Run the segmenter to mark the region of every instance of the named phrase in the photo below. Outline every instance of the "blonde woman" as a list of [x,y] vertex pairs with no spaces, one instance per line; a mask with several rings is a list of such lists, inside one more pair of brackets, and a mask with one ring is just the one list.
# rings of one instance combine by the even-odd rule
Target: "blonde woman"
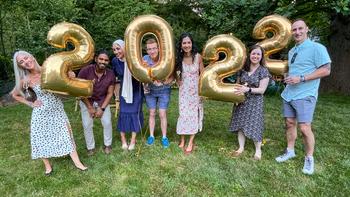
[[[54,94],[41,89],[40,84],[41,72],[41,68],[34,57],[30,53],[23,51],[19,51],[14,54],[13,61],[16,83],[16,85],[12,92],[13,98],[18,101],[33,108],[31,120],[31,130],[30,134],[31,144],[31,153],[32,159],[42,159],[45,167],[45,175],[48,176],[52,174],[53,170],[48,158],[64,156],[69,154],[77,169],[84,171],[88,168],[82,164],[78,156],[69,121],[67,116],[64,110],[62,101]],[[24,98],[23,87],[29,87],[33,89],[37,97],[35,101],[29,101]]]

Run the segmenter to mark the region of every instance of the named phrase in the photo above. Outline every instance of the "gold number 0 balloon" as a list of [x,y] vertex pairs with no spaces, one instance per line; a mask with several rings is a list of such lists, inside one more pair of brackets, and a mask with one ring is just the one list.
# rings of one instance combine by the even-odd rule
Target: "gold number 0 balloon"
[[[237,84],[226,84],[222,82],[223,78],[224,78],[235,73],[242,68],[246,58],[246,49],[244,44],[238,39],[233,36],[227,34],[223,34],[214,37],[208,40],[203,50],[203,58],[212,62],[204,70],[200,77],[200,81],[199,94],[210,99],[233,102],[237,103],[244,101],[245,98],[244,95],[237,95],[234,90],[241,85]],[[226,58],[224,60],[218,61],[220,51],[226,54]]]
[[[265,49],[265,58],[267,67],[272,74],[276,76],[281,76],[288,71],[288,62],[279,60],[273,60],[269,58],[270,55],[276,53],[281,50],[287,46],[291,38],[291,25],[290,21],[286,18],[282,16],[278,15],[271,15],[265,17],[258,21],[253,30],[253,38],[258,39],[266,39],[258,43],[256,43]],[[273,33],[273,37],[267,39],[266,33],[269,32]]]
[[[168,23],[163,19],[155,15],[144,15],[136,18],[130,23],[125,32],[125,41],[126,59],[130,70],[133,76],[137,79],[142,82],[151,82],[156,79],[157,80],[163,80],[169,77],[173,73],[175,62],[175,51],[174,38],[172,29]],[[159,46],[159,60],[157,64],[152,67],[147,67],[149,66],[143,64],[141,47],[141,43],[143,36],[149,34],[153,34],[157,38]]]
[[41,79],[41,83],[43,88],[50,91],[62,94],[68,94],[74,96],[81,96],[85,97],[91,95],[93,86],[92,81],[75,78],[76,79],[70,79],[67,74],[70,69],[77,69],[81,67],[92,60],[94,55],[94,44],[92,39],[88,32],[84,30],[81,26],[72,23],[62,22],[52,27],[48,33],[47,38],[48,43],[58,48],[66,48],[67,42],[71,42],[75,48],[73,51],[60,52],[52,55],[47,58],[43,64]]

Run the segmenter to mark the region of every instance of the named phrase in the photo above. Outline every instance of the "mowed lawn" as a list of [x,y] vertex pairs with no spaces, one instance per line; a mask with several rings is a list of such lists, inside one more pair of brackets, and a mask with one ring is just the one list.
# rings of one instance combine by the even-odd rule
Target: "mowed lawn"
[[[204,130],[195,137],[196,148],[193,154],[187,156],[177,147],[178,137],[175,132],[178,113],[178,91],[173,89],[168,117],[168,135],[171,142],[170,148],[164,150],[160,143],[160,129],[156,129],[156,142],[154,146],[146,146],[145,141],[147,137],[147,123],[141,134],[137,138],[137,149],[132,152],[122,151],[118,133],[114,131],[113,150],[112,155],[105,155],[102,151],[103,142],[101,125],[99,121],[95,122],[94,132],[98,153],[91,157],[87,156],[79,111],[74,111],[74,99],[65,100],[65,108],[71,122],[80,158],[90,169],[86,172],[81,172],[74,167],[69,157],[51,159],[54,170],[53,176],[47,177],[43,176],[44,168],[41,160],[31,160],[30,153],[30,123],[31,109],[23,105],[0,108],[0,196],[6,196],[350,196],[350,97],[337,95],[320,95],[315,115],[313,127],[316,138],[316,149],[315,153],[316,171],[313,176],[308,176],[301,173],[304,159],[302,140],[299,135],[296,147],[297,158],[282,164],[275,162],[274,158],[283,152],[286,144],[283,120],[281,116],[281,100],[278,95],[265,97],[265,144],[263,148],[263,157],[261,161],[253,161],[254,147],[252,141],[247,141],[245,154],[239,158],[230,158],[230,152],[238,147],[236,136],[227,130],[231,115],[233,103],[206,100],[204,106],[205,113]],[[146,123],[148,119],[148,112],[144,111]]]

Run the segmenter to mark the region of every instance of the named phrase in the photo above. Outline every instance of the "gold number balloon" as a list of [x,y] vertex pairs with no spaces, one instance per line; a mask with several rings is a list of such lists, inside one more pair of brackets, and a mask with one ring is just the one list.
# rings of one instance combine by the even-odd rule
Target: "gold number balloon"
[[[291,37],[291,25],[290,21],[286,18],[282,16],[278,15],[271,15],[265,17],[258,21],[253,30],[253,38],[258,39],[266,39],[258,43],[257,44],[264,48],[265,52],[265,58],[267,66],[272,75],[281,76],[288,71],[288,61],[276,60],[270,59],[269,56],[278,52],[287,46],[290,41]],[[274,35],[270,38],[267,38],[267,33],[270,32]]]
[[75,78],[73,79],[68,78],[68,71],[78,69],[93,59],[94,53],[94,44],[92,39],[88,32],[84,30],[81,26],[72,23],[62,22],[52,27],[48,33],[47,38],[48,43],[58,48],[66,48],[67,41],[73,44],[75,48],[71,51],[59,52],[48,57],[43,64],[41,79],[41,84],[44,89],[57,93],[75,96],[81,96],[85,97],[91,95],[93,86],[92,81]]
[[[212,62],[204,70],[200,77],[200,81],[199,94],[210,99],[216,100],[233,102],[238,103],[244,101],[245,98],[244,95],[239,95],[235,93],[235,89],[242,85],[236,84],[227,84],[222,82],[224,78],[237,72],[242,68],[246,58],[246,49],[244,44],[238,39],[231,35],[226,34],[222,34],[214,37],[208,40],[203,50],[203,58]],[[226,54],[226,58],[220,61],[218,61],[220,51]]]
[[[128,26],[125,32],[126,54],[126,59],[129,68],[133,76],[137,79],[142,82],[151,82],[156,79],[157,80],[163,80],[169,77],[173,73],[175,62],[175,51],[174,38],[172,29],[168,23],[163,19],[155,15],[143,15],[134,19]],[[141,45],[143,36],[149,34],[153,34],[157,38],[159,47],[159,60],[157,64],[152,67],[147,67],[149,66],[143,64],[142,55]]]

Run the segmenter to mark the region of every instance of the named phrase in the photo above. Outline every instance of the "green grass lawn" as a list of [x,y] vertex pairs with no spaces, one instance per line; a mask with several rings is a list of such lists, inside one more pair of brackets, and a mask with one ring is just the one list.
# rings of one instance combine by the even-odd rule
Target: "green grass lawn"
[[[350,96],[321,95],[316,109],[313,127],[316,137],[315,166],[316,170],[314,176],[308,176],[301,173],[304,161],[302,140],[299,135],[296,147],[297,158],[279,165],[273,158],[282,153],[285,147],[284,126],[281,114],[281,100],[279,96],[265,96],[265,138],[267,142],[263,147],[263,157],[261,161],[253,161],[254,147],[252,142],[248,141],[244,155],[239,158],[230,158],[229,153],[238,146],[236,135],[226,131],[231,117],[232,103],[205,100],[205,112],[204,129],[196,138],[196,149],[192,155],[187,156],[177,147],[178,137],[175,132],[178,113],[177,90],[173,90],[168,116],[170,148],[164,150],[160,143],[160,130],[156,129],[156,144],[150,147],[145,145],[146,135],[145,130],[138,136],[137,149],[131,153],[122,151],[118,133],[114,131],[113,151],[111,155],[105,155],[102,151],[103,143],[101,125],[99,121],[95,121],[95,139],[98,153],[91,157],[87,157],[81,121],[80,112],[74,112],[74,99],[70,99],[65,102],[65,108],[71,122],[81,160],[90,168],[87,172],[78,171],[73,165],[69,157],[51,159],[54,170],[53,176],[47,177],[43,176],[44,168],[41,160],[31,160],[30,153],[30,137],[29,129],[31,109],[23,105],[0,108],[0,196],[239,196],[350,196]],[[145,121],[148,117],[145,112]]]

